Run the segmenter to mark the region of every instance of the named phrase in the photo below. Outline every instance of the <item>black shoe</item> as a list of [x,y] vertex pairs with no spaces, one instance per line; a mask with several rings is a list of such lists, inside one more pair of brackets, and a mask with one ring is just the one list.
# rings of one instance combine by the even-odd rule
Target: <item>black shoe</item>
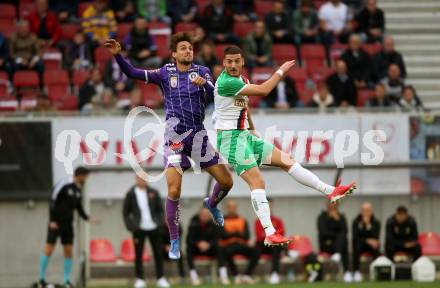
[[63,287],[66,288],[74,288],[73,284],[69,281],[65,283]]
[[37,288],[46,288],[47,284],[45,280],[44,279],[40,279],[38,283],[37,284]]

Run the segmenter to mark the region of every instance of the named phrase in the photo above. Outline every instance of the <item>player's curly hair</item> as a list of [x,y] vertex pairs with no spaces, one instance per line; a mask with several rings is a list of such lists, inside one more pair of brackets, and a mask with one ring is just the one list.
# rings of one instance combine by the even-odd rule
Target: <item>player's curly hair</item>
[[186,32],[181,32],[174,34],[171,38],[171,47],[172,52],[176,52],[178,43],[185,41],[189,42],[192,46],[193,44],[193,40],[191,34],[190,34]]

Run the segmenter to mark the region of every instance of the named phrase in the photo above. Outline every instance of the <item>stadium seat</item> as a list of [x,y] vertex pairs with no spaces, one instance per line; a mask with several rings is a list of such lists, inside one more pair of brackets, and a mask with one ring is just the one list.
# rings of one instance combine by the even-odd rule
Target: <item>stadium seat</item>
[[[135,249],[133,241],[130,237],[129,239],[125,239],[121,242],[120,251],[120,256],[123,261],[128,262],[133,262],[135,259]],[[148,250],[145,246],[143,256],[142,258],[144,262],[147,262],[151,260],[151,256],[149,255]]]
[[14,111],[18,109],[18,101],[15,97],[11,96],[1,96],[0,94],[0,111]]
[[132,23],[119,23],[117,26],[117,39],[120,41],[122,41],[127,34],[129,34],[132,28]]
[[[290,60],[297,59],[297,52],[295,46],[291,44],[274,44],[272,47],[272,56],[275,61],[278,65],[280,65],[285,62]],[[299,63],[296,64],[299,65]]]
[[28,110],[36,106],[37,102],[37,96],[34,92],[33,94],[24,94],[21,98],[19,102],[20,110]]
[[195,0],[195,1],[197,5],[199,15],[200,14],[204,13],[203,12],[203,11],[208,4],[209,6],[210,1],[208,0]]
[[304,68],[299,67],[295,67],[288,72],[288,77],[292,78],[295,82],[296,88],[299,94],[305,91],[307,84],[307,78],[308,80],[306,69]]
[[308,70],[315,69],[316,67],[320,67],[325,66],[326,54],[325,49],[322,45],[318,44],[306,44],[301,46],[300,51],[302,63],[302,67],[303,66],[305,65]]
[[221,60],[220,61],[220,63],[222,63],[224,55],[224,49],[229,46],[231,45],[227,44],[216,44],[215,47],[215,51],[217,56],[217,59]]
[[69,80],[67,71],[61,70],[49,70],[44,72],[44,76],[43,77],[45,86],[48,94],[48,98],[53,101],[57,101],[64,98],[68,95],[69,89]]
[[179,22],[181,23],[177,23],[177,25],[175,27],[175,31],[176,33],[183,32],[188,32],[195,31],[195,30],[198,26],[198,24],[193,22],[185,23],[187,22]]
[[83,85],[85,81],[89,79],[90,75],[90,71],[88,70],[74,70],[72,79],[72,83],[76,91]]
[[61,68],[62,64],[62,54],[58,49],[54,48],[49,48],[44,50],[42,57],[44,65],[45,70],[56,70]]
[[368,53],[370,57],[372,57],[376,54],[382,50],[381,45],[377,43],[372,43],[374,44],[363,44],[362,47],[365,51],[366,52]]
[[106,239],[92,239],[90,242],[90,261],[93,262],[115,262],[116,258],[114,250],[112,245],[110,241]]
[[150,84],[146,84],[142,82],[138,81],[138,87],[142,92],[143,97],[145,106],[152,108],[157,108],[161,106],[163,102],[163,98],[162,94],[160,90],[156,85]]
[[421,233],[419,236],[419,242],[421,246],[422,250],[422,255],[427,256],[440,256],[440,235],[434,232],[424,232],[426,233]]
[[64,111],[76,111],[78,108],[78,100],[76,96],[72,94],[70,95],[69,95],[60,101],[57,106],[58,109]]
[[10,4],[0,4],[0,24],[1,26],[10,24],[13,25],[15,21],[16,17],[16,9],[14,5]]
[[235,22],[233,28],[233,33],[237,36],[241,38],[244,37],[253,31],[254,27],[254,22]]
[[169,24],[162,22],[148,22],[147,27],[148,25],[148,29],[152,30],[157,29],[155,30],[162,29],[170,28],[169,25]]
[[19,7],[19,16],[20,18],[24,18],[28,16],[32,11],[35,7],[35,4],[32,2],[20,2]]
[[106,62],[110,59],[112,58],[112,54],[108,51],[108,49],[102,46],[99,46],[95,49],[94,54],[94,59],[96,64],[97,64],[101,71],[103,71],[105,67]]
[[31,88],[38,88],[39,84],[39,82],[38,73],[34,71],[28,70],[21,70],[23,71],[19,71],[15,72],[13,79],[14,86],[17,88],[24,88],[22,87]]
[[361,107],[365,106],[365,104],[368,100],[374,96],[374,90],[368,89],[358,89],[357,94],[357,106]]
[[294,235],[289,237],[292,241],[288,246],[288,250],[294,250],[298,252],[300,256],[300,257],[304,257],[308,255],[313,252],[313,247],[310,238],[306,236],[302,235]]
[[318,67],[315,69],[311,69],[308,71],[308,75],[313,81],[316,85],[319,82],[325,81],[327,78],[329,76],[335,72],[335,71],[333,68],[325,66],[321,66],[323,67]]
[[9,95],[7,95],[8,89],[8,77],[6,72],[4,72],[0,71],[0,97],[5,97]]
[[9,39],[15,33],[16,27],[14,24],[6,23],[0,23],[0,32],[3,33],[4,36]]
[[255,5],[255,12],[257,16],[261,19],[265,19],[264,18],[268,12],[269,13],[272,9],[273,3],[273,1],[261,0],[257,1],[256,1],[254,5]]
[[170,55],[170,39],[168,35],[152,35],[153,38],[157,47],[157,56],[158,56],[164,59],[168,58]]
[[73,40],[73,38],[75,34],[76,33],[81,30],[81,29],[80,25],[74,24],[64,24],[60,26],[62,31],[61,35],[61,39],[66,40]]
[[348,47],[348,45],[346,44],[339,43],[335,43],[331,45],[330,50],[330,58],[333,64],[336,60],[338,60]]

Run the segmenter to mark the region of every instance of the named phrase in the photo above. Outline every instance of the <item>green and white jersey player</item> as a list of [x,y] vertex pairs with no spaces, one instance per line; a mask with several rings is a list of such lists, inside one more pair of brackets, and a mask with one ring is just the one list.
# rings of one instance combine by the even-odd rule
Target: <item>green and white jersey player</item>
[[250,84],[248,80],[241,75],[244,64],[243,52],[238,46],[230,46],[225,49],[223,62],[224,70],[218,78],[215,86],[214,95],[215,110],[214,114],[215,128],[217,132],[217,148],[223,157],[234,169],[239,176],[249,185],[251,192],[252,205],[266,233],[265,244],[271,246],[288,244],[289,240],[275,231],[270,219],[270,212],[265,190],[265,183],[259,166],[263,164],[278,167],[285,171],[300,183],[321,192],[333,203],[352,193],[355,188],[355,183],[334,187],[323,182],[314,174],[303,167],[288,154],[278,149],[272,144],[265,141],[254,132],[255,128],[251,119],[248,106],[248,97],[266,96],[281,81],[283,77],[295,64],[295,60],[285,62],[269,79],[260,85]]

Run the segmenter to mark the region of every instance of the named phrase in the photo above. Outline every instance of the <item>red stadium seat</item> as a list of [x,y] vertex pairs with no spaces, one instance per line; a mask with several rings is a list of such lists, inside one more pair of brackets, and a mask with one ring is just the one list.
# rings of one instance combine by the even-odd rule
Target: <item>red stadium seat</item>
[[12,21],[14,21],[16,17],[16,7],[12,4],[0,4],[0,18],[3,19],[12,19]]
[[117,39],[121,41],[122,41],[127,34],[129,34],[132,28],[132,23],[119,23],[117,26]]
[[315,69],[313,68],[325,66],[326,54],[325,50],[323,46],[319,44],[306,44],[301,46],[300,52],[301,54],[302,64],[306,66],[308,70],[311,69]]
[[150,29],[154,29],[158,30],[159,29],[163,29],[170,28],[169,25],[169,24],[162,22],[150,22],[147,25],[149,30]]
[[333,63],[337,60],[338,60],[348,47],[348,45],[347,44],[335,43],[334,45],[333,43],[330,49],[330,58]]
[[57,108],[60,110],[67,111],[76,111],[78,108],[78,100],[76,96],[74,95],[70,95],[63,99],[62,98],[60,104]]
[[36,106],[37,102],[37,94],[33,93],[34,94],[24,94],[21,97],[19,104],[20,106],[20,110],[28,110]]
[[32,2],[20,2],[19,7],[19,16],[20,18],[24,18],[30,14],[33,10],[35,8],[35,4]]
[[299,67],[295,67],[288,72],[288,76],[294,80],[295,82],[296,88],[299,93],[302,93],[306,88],[308,78],[307,76],[306,69],[304,68]]
[[381,48],[381,44],[375,43],[371,44],[363,44],[362,47],[365,51],[366,52],[372,57],[376,54],[381,51],[382,47]]
[[84,84],[84,82],[88,80],[90,76],[90,71],[88,70],[75,70],[73,73],[72,81],[73,85],[77,91],[83,84]]
[[311,241],[307,236],[301,235],[296,235],[288,237],[293,241],[288,245],[288,250],[294,250],[299,252],[300,257],[304,257],[312,253],[313,251],[313,247]]
[[197,2],[198,11],[199,15],[200,13],[201,15],[208,4],[209,6],[210,0],[195,0],[196,4]]
[[99,46],[95,49],[94,54],[94,58],[96,63],[102,72],[104,70],[106,62],[110,59],[112,58],[112,54],[108,51],[108,49],[102,46]]
[[255,67],[252,72],[251,81],[251,83],[259,84],[265,81],[270,78],[273,73],[275,72],[273,68],[271,67]]
[[[274,44],[272,47],[272,56],[275,61],[278,65],[280,65],[285,62],[290,60],[297,59],[297,55],[295,46],[294,45],[288,44]],[[299,65],[299,63],[296,64]]]
[[260,19],[264,19],[264,18],[268,12],[269,13],[272,10],[273,2],[274,1],[260,0],[255,2],[255,12]]
[[6,23],[0,23],[0,32],[3,33],[4,36],[9,39],[15,33],[16,27],[14,24]]
[[34,88],[38,88],[39,84],[39,80],[37,72],[29,70],[24,70],[26,71],[18,71],[14,74],[13,81],[15,87],[19,88],[23,87]]
[[90,261],[93,262],[115,262],[116,258],[114,250],[112,245],[110,241],[106,239],[92,239],[90,242]]
[[224,49],[229,46],[231,45],[227,44],[217,44],[215,47],[215,49],[217,57],[220,61],[220,63],[222,63],[224,55]]
[[157,55],[162,58],[168,58],[170,55],[170,39],[168,35],[152,35],[153,38],[157,47]]
[[57,101],[64,98],[68,95],[69,89],[69,80],[67,71],[63,70],[49,70],[44,72],[44,81],[48,94],[48,98],[53,101]]
[[152,108],[157,108],[161,106],[163,102],[163,98],[162,94],[160,90],[156,85],[150,84],[146,84],[142,82],[138,81],[138,87],[142,92],[143,97],[145,106]]
[[62,62],[62,54],[58,49],[54,48],[47,48],[49,49],[45,49],[44,54],[43,52],[42,58],[44,65],[45,70],[56,70],[61,68]]
[[233,28],[233,33],[239,37],[244,37],[253,31],[254,27],[254,22],[235,22]]
[[[128,262],[134,262],[135,258],[135,249],[133,241],[131,238],[122,241],[120,248],[120,256],[123,261]],[[142,258],[144,262],[147,262],[151,260],[151,257],[148,252],[148,248],[147,250],[145,246],[143,256]]]
[[6,72],[4,72],[0,71],[0,97],[5,97],[9,95],[7,95],[8,89],[8,77]]
[[0,94],[0,111],[14,111],[18,109],[18,101],[15,97],[11,96],[1,96]]
[[440,256],[440,235],[434,232],[424,232],[426,233],[421,233],[419,236],[419,242],[421,246],[422,250],[422,255],[427,256]]
[[368,89],[358,89],[357,94],[357,106],[361,107],[365,106],[366,102],[371,98],[374,96],[374,90]]
[[323,67],[317,67],[316,69],[312,69],[307,71],[309,76],[315,83],[315,84],[319,82],[324,81],[328,78],[327,77],[334,73],[335,71],[333,68],[325,66],[321,66]]
[[74,24],[64,24],[62,25],[61,26],[62,33],[61,35],[61,39],[68,40],[72,40],[74,36],[77,32],[81,30],[81,29],[80,25]]
[[193,22],[185,23],[187,22],[179,22],[175,27],[175,31],[176,33],[181,32],[188,32],[195,31],[198,26],[198,24]]

